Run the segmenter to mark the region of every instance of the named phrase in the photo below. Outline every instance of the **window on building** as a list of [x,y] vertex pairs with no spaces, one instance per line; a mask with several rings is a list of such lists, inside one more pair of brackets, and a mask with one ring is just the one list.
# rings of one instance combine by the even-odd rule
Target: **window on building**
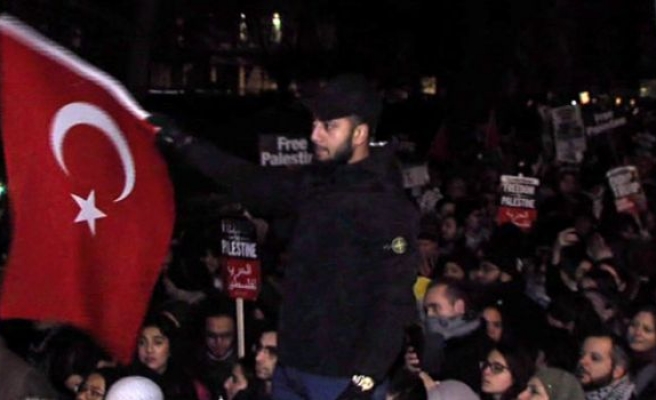
[[273,15],[272,20],[271,41],[275,43],[280,43],[282,39],[282,21],[279,13],[274,11]]
[[246,19],[246,15],[243,13],[240,14],[239,31],[239,39],[240,43],[247,43],[249,38],[248,35],[248,27]]

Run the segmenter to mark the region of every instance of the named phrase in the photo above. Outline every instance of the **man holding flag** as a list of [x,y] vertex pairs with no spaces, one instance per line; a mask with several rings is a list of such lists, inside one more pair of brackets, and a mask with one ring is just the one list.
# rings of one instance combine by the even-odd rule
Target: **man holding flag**
[[220,184],[228,186],[235,200],[246,206],[251,213],[266,217],[291,217],[297,222],[287,246],[289,261],[286,266],[283,299],[279,328],[278,362],[273,378],[273,399],[304,399],[319,400],[384,398],[385,382],[391,367],[403,347],[404,328],[414,321],[416,314],[413,286],[419,259],[416,241],[418,234],[418,213],[403,191],[400,172],[389,148],[370,149],[369,144],[377,124],[382,104],[378,94],[360,75],[341,75],[328,82],[317,96],[308,100],[307,104],[314,117],[311,139],[315,146],[314,165],[293,170],[257,167],[183,133],[164,118],[152,119],[163,126],[159,136],[163,145],[174,148],[184,159]]

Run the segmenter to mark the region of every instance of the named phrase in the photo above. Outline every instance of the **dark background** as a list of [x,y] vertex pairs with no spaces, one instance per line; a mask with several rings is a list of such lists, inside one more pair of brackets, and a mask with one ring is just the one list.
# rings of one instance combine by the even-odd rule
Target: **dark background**
[[[569,103],[583,89],[595,94],[638,96],[640,81],[656,76],[656,15],[653,1],[587,0],[464,0],[441,2],[422,0],[385,0],[374,2],[355,0],[222,0],[0,0],[0,8],[13,14],[123,82],[148,110],[168,113],[197,134],[212,139],[227,149],[249,157],[255,156],[254,135],[263,132],[308,132],[309,118],[296,99],[314,88],[319,80],[342,71],[363,72],[386,92],[386,107],[379,134],[382,138],[406,133],[424,149],[443,122],[449,125],[455,148],[468,146],[470,128],[487,120],[491,109],[503,110],[514,120],[526,117],[512,113],[529,99],[560,105]],[[238,96],[238,67],[261,67],[276,84],[278,89]],[[272,42],[270,16],[279,11],[283,22],[281,42]],[[435,77],[437,92],[429,96],[421,90],[421,77]],[[156,70],[163,65],[170,73],[170,81],[163,88],[156,78]],[[248,41],[239,40],[240,13],[246,14]],[[217,79],[209,78],[213,69]]]

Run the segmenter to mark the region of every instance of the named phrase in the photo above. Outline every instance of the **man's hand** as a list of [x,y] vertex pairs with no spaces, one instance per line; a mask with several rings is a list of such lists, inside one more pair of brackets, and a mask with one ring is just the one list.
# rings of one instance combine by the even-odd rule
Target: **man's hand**
[[153,125],[160,128],[156,135],[156,141],[158,146],[162,149],[179,149],[192,142],[194,138],[184,133],[180,127],[176,124],[174,120],[167,116],[162,114],[153,114],[146,119]]
[[374,393],[374,387],[377,385],[371,377],[364,375],[353,375],[349,384],[339,396],[336,400],[366,400],[371,399],[371,395]]
[[603,237],[598,233],[594,233],[591,237],[589,241],[586,249],[587,253],[594,261],[598,261],[604,259],[613,257],[613,253],[610,247],[606,243]]
[[552,258],[551,262],[554,266],[560,264],[561,258],[561,252],[565,247],[572,246],[580,240],[576,232],[575,228],[571,227],[566,229],[559,232],[556,240],[552,249]]
[[558,233],[557,239],[556,246],[561,248],[570,246],[578,242],[579,242],[579,238],[576,232],[575,228],[568,228]]
[[418,356],[413,347],[407,347],[404,357],[405,363],[405,368],[412,373],[418,374],[422,371],[420,367],[420,361]]

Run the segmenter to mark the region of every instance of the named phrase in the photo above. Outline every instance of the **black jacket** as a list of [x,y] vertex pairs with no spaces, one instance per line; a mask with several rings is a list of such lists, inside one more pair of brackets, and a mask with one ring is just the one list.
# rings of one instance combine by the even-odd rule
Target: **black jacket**
[[294,170],[258,167],[206,145],[195,142],[181,149],[187,161],[218,182],[228,186],[235,200],[245,205],[251,213],[263,216],[293,217],[295,226],[288,245],[289,261],[286,267],[283,299],[279,327],[279,363],[308,372],[326,376],[347,377],[357,373],[382,379],[402,349],[404,328],[414,320],[416,313],[412,288],[419,259],[416,241],[418,234],[418,212],[403,190],[400,173],[390,153],[384,149],[373,153],[361,162],[345,165],[313,165]]
[[[481,387],[481,372],[479,366],[480,361],[485,360],[493,345],[486,333],[483,321],[478,319],[465,320],[467,325],[461,325],[458,331],[450,327],[441,333],[437,332],[427,333],[425,339],[425,349],[422,356],[421,367],[430,374],[433,379],[438,380],[452,379],[462,381],[476,391]],[[448,332],[450,336],[443,336]]]

